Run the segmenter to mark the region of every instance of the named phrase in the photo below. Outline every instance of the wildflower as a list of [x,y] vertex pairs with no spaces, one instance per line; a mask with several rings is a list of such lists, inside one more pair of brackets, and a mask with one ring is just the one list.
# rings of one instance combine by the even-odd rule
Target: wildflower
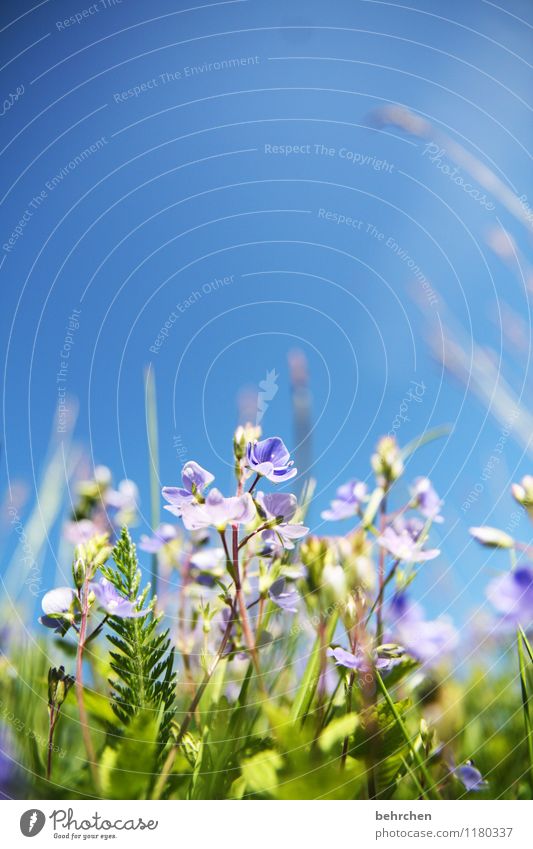
[[157,553],[162,547],[166,545],[177,537],[177,530],[175,526],[170,524],[162,523],[158,527],[152,536],[144,534],[140,536],[139,548],[144,551],[150,553]]
[[419,477],[415,479],[411,492],[414,501],[413,506],[418,507],[422,516],[433,522],[442,523],[444,520],[440,513],[440,509],[443,503],[435,491],[429,478],[425,477]]
[[275,523],[275,527],[263,531],[261,539],[275,546],[277,540],[284,549],[290,550],[294,549],[294,540],[300,539],[308,533],[309,529],[300,523],[289,524],[289,520],[294,516],[297,508],[297,500],[294,495],[286,493],[265,493],[259,492],[256,497],[260,512],[266,520]]
[[39,622],[46,627],[64,634],[79,616],[80,612],[76,592],[70,587],[61,587],[48,591],[44,596],[41,603],[44,616],[40,617]]
[[498,577],[489,583],[486,592],[487,597],[494,607],[503,617],[504,621],[513,624],[521,624],[526,630],[530,627],[533,620],[533,567],[526,565],[521,565],[513,571]]
[[285,578],[282,577],[273,582],[269,590],[269,597],[279,608],[287,612],[297,613],[297,603],[299,599],[299,594],[293,585],[287,583]]
[[213,489],[209,493],[204,503],[193,503],[182,505],[182,517],[185,527],[189,530],[194,530],[205,527],[213,526],[220,530],[224,529],[227,524],[249,524],[256,516],[256,509],[251,495],[247,493],[241,496],[224,498],[218,489]]
[[427,666],[437,663],[443,655],[450,652],[458,645],[458,635],[453,625],[448,619],[441,617],[435,620],[425,620],[422,608],[416,603],[409,600],[406,592],[397,592],[392,599],[386,613],[386,619],[393,634],[414,658],[422,662]]
[[194,553],[189,560],[191,575],[198,584],[209,587],[215,586],[215,578],[224,576],[224,566],[226,557],[224,549],[221,547],[203,549]]
[[484,780],[480,771],[474,766],[472,761],[467,761],[466,763],[454,768],[453,773],[461,782],[467,791],[480,791],[484,789],[488,786],[488,782]]
[[214,476],[194,461],[189,461],[182,467],[182,479],[183,487],[163,487],[162,492],[163,497],[169,502],[169,505],[165,505],[165,509],[177,516],[181,516],[183,508],[187,505],[203,500],[203,490],[214,481]]
[[89,587],[95,597],[96,604],[109,615],[124,618],[135,618],[147,615],[148,610],[136,610],[135,603],[123,597],[117,590],[106,578],[102,578],[98,583],[92,582]]
[[377,540],[378,544],[390,553],[397,559],[412,563],[424,562],[435,558],[440,554],[440,550],[436,549],[427,550],[423,550],[408,530],[396,531],[393,527],[388,526]]
[[336,492],[336,498],[332,500],[329,510],[322,511],[321,516],[324,520],[334,521],[352,517],[358,514],[367,497],[367,487],[365,483],[354,479],[349,481],[338,488]]
[[106,490],[104,499],[107,506],[111,507],[118,511],[123,513],[135,510],[138,498],[138,489],[136,484],[132,481],[128,479],[124,479],[119,484],[117,490],[110,489]]
[[102,532],[103,528],[97,526],[95,522],[89,519],[82,519],[78,521],[73,520],[66,523],[64,527],[64,535],[66,540],[74,545],[87,542],[95,535]]
[[309,528],[299,524],[280,524],[271,529],[268,529],[262,532],[262,539],[266,542],[275,544],[277,540],[285,550],[292,550],[295,548],[294,541],[300,539],[308,533]]
[[236,461],[239,461],[245,457],[248,443],[258,440],[261,435],[261,427],[247,422],[244,426],[240,426],[236,429],[233,440],[234,453]]
[[282,440],[278,437],[273,437],[260,441],[249,442],[247,446],[246,462],[249,469],[275,483],[285,482],[293,478],[297,473],[297,469],[293,467],[293,462],[290,458],[290,454]]
[[337,666],[342,666],[348,669],[363,672],[368,671],[373,667],[382,671],[389,671],[397,662],[397,658],[387,657],[380,657],[376,651],[366,652],[358,648],[354,654],[340,647],[329,647],[326,652],[327,656],[334,658]]
[[471,527],[469,530],[471,535],[481,544],[488,547],[497,548],[503,548],[505,549],[514,547],[514,541],[512,537],[499,529],[487,526],[480,527]]
[[413,516],[406,518],[404,513],[401,513],[394,518],[392,522],[392,526],[396,532],[401,533],[405,530],[415,542],[419,539],[425,527],[425,523],[419,517]]

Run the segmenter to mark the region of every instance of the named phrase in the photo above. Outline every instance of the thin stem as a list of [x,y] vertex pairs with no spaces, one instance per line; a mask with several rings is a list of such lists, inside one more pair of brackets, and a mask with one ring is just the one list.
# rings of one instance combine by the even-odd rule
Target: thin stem
[[529,707],[529,698],[523,648],[523,640],[520,627],[517,634],[517,642],[521,691],[525,730],[528,751],[529,765],[529,776],[531,791],[533,796],[533,734],[532,725]]
[[375,601],[369,611],[366,620],[365,625],[367,625],[373,613],[378,605],[382,604],[384,591],[387,586],[393,578],[400,563],[400,560],[396,560],[389,571],[384,580],[381,588]]
[[78,642],[76,664],[76,678],[75,687],[81,726],[82,735],[87,755],[89,765],[97,793],[100,789],[99,773],[96,761],[96,756],[89,730],[88,718],[84,702],[83,691],[83,656],[86,640],[86,635],[88,616],[88,579],[85,579],[81,592],[81,618]]
[[219,535],[221,539],[225,554],[227,562],[231,564],[232,560],[228,547],[225,531],[219,531]]
[[248,490],[248,493],[251,494],[260,479],[261,475],[260,474],[256,474],[256,476]]
[[[414,745],[407,729],[388,691],[378,670],[376,668],[374,672],[377,683],[388,705],[413,757],[416,761],[419,768],[427,783],[429,793],[434,783],[422,757]],[[437,790],[433,790],[434,798],[441,799],[440,795]],[[427,801],[426,791],[424,791],[424,797]]]
[[[385,586],[385,552],[384,548],[380,547],[378,567],[378,578],[379,588],[376,609],[376,640],[378,645],[382,643],[383,627],[382,611],[383,607],[383,598]],[[386,512],[387,492],[386,489],[380,505],[380,529],[382,533],[386,523]]]
[[[352,708],[352,697],[353,687],[355,679],[355,672],[356,671],[352,670],[349,677],[347,697],[346,713],[350,715]],[[345,766],[346,761],[348,752],[349,740],[349,734],[344,738],[341,759],[341,769]]]
[[53,741],[55,727],[59,713],[59,710],[56,711],[52,706],[50,709],[49,729],[47,758],[46,779],[50,782],[52,765]]
[[239,550],[238,525],[232,525],[233,570],[236,592],[236,596],[239,608],[241,623],[245,640],[253,661],[257,673],[259,674],[259,666],[254,638],[247,612],[246,601],[242,587],[239,566]]
[[245,546],[255,535],[264,530],[271,529],[273,525],[269,522],[267,522],[257,528],[241,540],[239,544],[239,550]]

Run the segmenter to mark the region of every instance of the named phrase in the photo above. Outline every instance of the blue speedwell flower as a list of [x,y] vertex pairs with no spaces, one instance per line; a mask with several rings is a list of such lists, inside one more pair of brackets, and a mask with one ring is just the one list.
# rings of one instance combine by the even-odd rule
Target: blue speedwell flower
[[336,497],[332,501],[329,509],[322,512],[321,517],[325,520],[335,521],[353,517],[359,513],[362,505],[367,498],[367,485],[363,482],[354,479],[349,481],[338,488],[336,492]]
[[70,625],[74,623],[80,614],[78,599],[75,591],[70,587],[59,587],[47,592],[44,596],[41,603],[44,616],[40,617],[39,622],[46,627],[54,630],[58,632],[65,632]]
[[258,492],[256,498],[260,512],[267,521],[276,522],[275,526],[262,532],[262,539],[268,543],[279,544],[285,549],[290,550],[294,549],[294,540],[298,540],[307,534],[310,529],[299,523],[291,524],[289,520],[294,517],[297,507],[297,499],[293,494],[283,493],[266,493]]
[[219,490],[215,488],[210,491],[204,503],[197,502],[184,505],[182,509],[182,518],[185,526],[189,531],[212,526],[222,531],[229,524],[249,524],[256,516],[256,509],[251,495],[247,493],[241,496],[236,496],[227,498],[223,497]]
[[438,523],[442,523],[445,519],[439,514],[443,503],[437,494],[429,478],[425,477],[418,477],[415,480],[411,489],[411,494],[413,498],[413,506],[417,507],[422,516],[431,521]]
[[265,477],[272,482],[281,483],[292,479],[297,473],[297,469],[293,467],[293,462],[290,458],[290,454],[280,437],[272,437],[261,441],[249,442],[247,446],[246,464],[249,469],[257,474]]
[[377,540],[378,544],[390,553],[396,559],[411,563],[417,563],[433,559],[440,554],[439,549],[423,550],[417,541],[407,529],[398,531],[389,525]]
[[337,666],[342,666],[348,669],[362,672],[369,671],[373,667],[381,671],[388,671],[398,662],[398,658],[390,657],[380,657],[376,651],[369,653],[358,648],[354,654],[340,647],[329,647],[326,655],[334,658]]
[[282,577],[273,582],[269,590],[269,597],[278,607],[287,612],[297,613],[297,603],[300,597],[294,586],[288,583],[284,577]]
[[96,604],[109,615],[124,618],[135,618],[147,615],[148,610],[136,610],[135,603],[123,597],[111,583],[107,579],[103,578],[98,582],[91,582],[89,586],[90,590],[94,593]]
[[496,578],[489,583],[486,592],[488,599],[502,617],[503,622],[512,625],[521,624],[525,630],[529,630],[533,622],[533,567],[529,565],[521,565],[512,571]]
[[412,656],[427,666],[435,664],[452,651],[458,644],[458,635],[452,623],[446,617],[441,617],[435,620],[425,620],[422,608],[415,602],[410,601],[405,592],[398,592],[393,597],[386,611],[386,617],[387,625],[391,632],[389,636],[399,640]]
[[488,787],[488,782],[484,780],[480,771],[475,767],[471,761],[467,761],[466,763],[454,768],[453,771],[454,775],[459,779],[467,791],[471,792],[472,791],[478,792]]
[[182,473],[182,477],[183,487],[163,487],[162,491],[163,497],[170,503],[164,506],[168,511],[177,516],[181,516],[183,508],[187,505],[194,503],[200,498],[201,500],[204,489],[214,481],[214,476],[194,461],[189,461],[183,466]]
[[142,534],[140,538],[139,548],[148,553],[157,553],[159,550],[177,537],[177,528],[171,524],[163,523],[158,526],[153,535]]

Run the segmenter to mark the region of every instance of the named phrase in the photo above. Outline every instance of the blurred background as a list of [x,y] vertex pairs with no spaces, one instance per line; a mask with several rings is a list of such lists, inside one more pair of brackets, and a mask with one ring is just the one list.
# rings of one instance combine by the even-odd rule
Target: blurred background
[[341,533],[349,528],[319,518],[338,486],[350,477],[368,478],[370,454],[380,434],[393,433],[401,445],[442,424],[450,429],[412,456],[409,471],[430,476],[444,501],[446,522],[436,530],[442,557],[426,565],[417,584],[418,597],[429,611],[449,613],[465,629],[483,612],[485,584],[502,565],[468,539],[469,525],[498,525],[528,541],[527,521],[508,493],[509,483],[532,471],[530,376],[533,200],[531,177],[531,2],[416,2],[412,5],[374,0],[291,3],[253,0],[201,3],[129,0],[2,2],[1,12],[2,68],[1,216],[2,496],[3,596],[24,606],[29,626],[56,572],[67,572],[71,547],[61,539],[62,521],[75,499],[75,483],[100,463],[138,484],[141,495],[136,538],[152,526],[144,376],[156,383],[160,483],[177,485],[183,461],[194,458],[216,475],[217,485],[228,494],[233,487],[232,435],[237,423],[260,421],[265,435],[280,435],[296,454],[299,488],[310,475],[318,482],[307,522],[315,533]]

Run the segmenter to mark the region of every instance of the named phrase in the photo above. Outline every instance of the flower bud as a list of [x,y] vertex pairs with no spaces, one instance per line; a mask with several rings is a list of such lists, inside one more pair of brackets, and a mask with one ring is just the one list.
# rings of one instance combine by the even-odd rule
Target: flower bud
[[376,453],[372,455],[371,462],[372,467],[377,477],[378,484],[386,488],[402,475],[404,468],[401,453],[395,438],[389,436],[385,436],[380,439],[376,448]]
[[75,586],[79,589],[83,586],[86,574],[85,562],[82,557],[79,557],[73,562],[72,569],[73,578]]
[[75,680],[73,676],[65,674],[65,670],[63,666],[58,667],[60,668],[50,667],[48,674],[48,705],[51,710],[58,710],[65,700],[69,690]]
[[255,426],[250,423],[246,423],[244,426],[240,426],[236,429],[233,440],[234,453],[237,463],[245,457],[247,446],[249,442],[254,442],[260,438],[262,431],[261,426]]
[[499,529],[487,526],[480,527],[471,527],[469,530],[471,535],[482,545],[493,548],[499,548],[508,549],[514,547],[514,541],[512,537]]
[[519,485],[515,483],[511,486],[512,495],[519,504],[528,510],[533,509],[533,476],[529,475],[525,475]]

